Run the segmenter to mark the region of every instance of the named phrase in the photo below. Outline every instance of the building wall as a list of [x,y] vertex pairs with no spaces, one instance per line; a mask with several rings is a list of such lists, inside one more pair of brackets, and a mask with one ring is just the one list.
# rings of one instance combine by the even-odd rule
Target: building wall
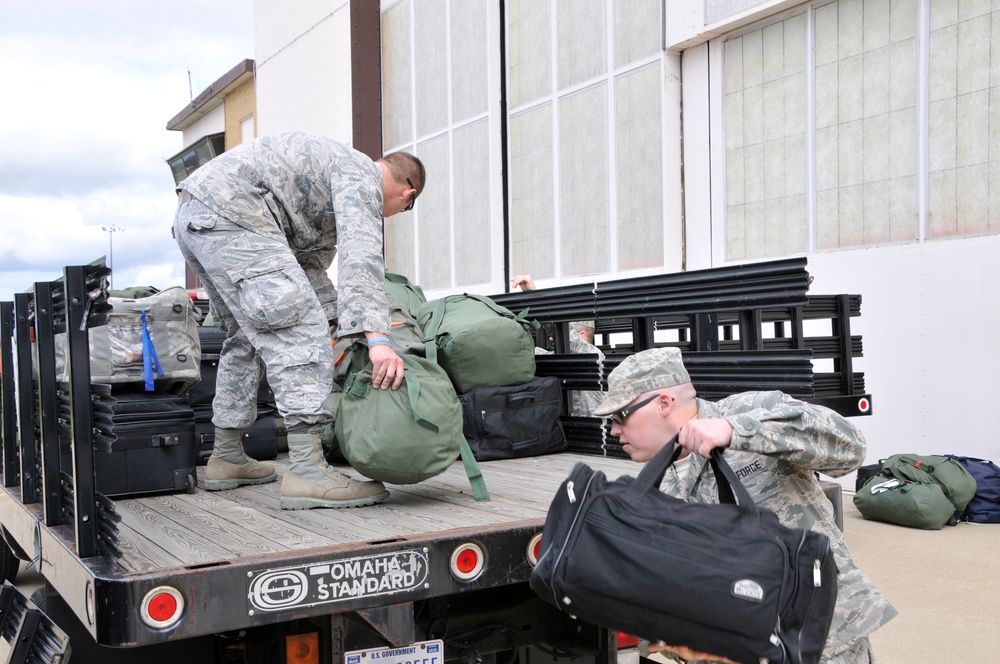
[[350,40],[350,8],[347,0],[298,0],[292,3],[275,0],[256,0],[255,4],[255,46],[257,113],[257,135],[293,130],[307,131],[325,135],[349,144],[352,140],[352,106]]
[[[1000,283],[1000,235],[990,229],[989,204],[996,199],[987,185],[990,176],[969,178],[955,165],[995,144],[970,101],[977,98],[969,79],[988,79],[989,58],[976,60],[970,68],[961,65],[962,52],[977,45],[977,26],[989,21],[988,8],[975,11],[971,4],[960,15],[957,4],[936,0],[892,1],[888,33],[883,31],[885,0],[840,0],[840,4],[808,3],[737,3],[748,9],[728,22],[689,24],[686,32],[674,30],[669,48],[682,50],[683,67],[686,261],[689,270],[743,262],[728,258],[727,206],[732,203],[731,173],[725,171],[727,137],[723,62],[727,37],[744,35],[758,26],[776,25],[803,9],[839,12],[839,44],[853,39],[858,57],[841,61],[833,87],[815,91],[815,97],[834,100],[811,110],[819,133],[831,111],[841,120],[837,134],[842,142],[859,124],[864,130],[851,149],[824,153],[819,139],[812,168],[821,173],[833,164],[842,183],[856,173],[865,192],[862,205],[846,205],[852,192],[840,198],[839,220],[854,227],[895,219],[910,237],[871,241],[859,246],[822,248],[818,237],[810,248],[787,255],[807,255],[814,293],[861,293],[862,315],[851,327],[863,337],[864,356],[854,362],[873,397],[873,415],[856,420],[869,441],[868,462],[902,452],[951,453],[998,459],[1000,448],[993,438],[1000,425],[993,378],[1000,366],[1000,356],[985,342],[1000,325],[1000,310],[992,305],[992,284]],[[874,84],[901,52],[907,57],[924,42],[894,42],[896,35],[912,28],[920,16],[929,17],[931,61]],[[911,189],[881,208],[867,192],[883,185],[871,176],[884,167],[888,184],[922,178],[926,199]],[[963,215],[976,217],[969,233],[934,234],[944,218]],[[702,10],[702,0],[684,0],[670,6],[688,20]],[[915,93],[915,115],[903,107],[896,118],[894,100]],[[883,131],[865,132],[880,119],[876,102],[886,102],[888,119]],[[870,42],[887,33],[886,61]],[[959,192],[952,203],[934,192],[943,189],[939,181]],[[822,219],[825,204],[821,187],[811,213]],[[947,145],[952,163],[934,167]],[[961,138],[971,131],[985,131],[977,142]],[[783,163],[786,171],[811,165]],[[892,179],[901,157],[902,178]],[[928,81],[919,87],[921,66]],[[959,25],[949,33],[949,20]],[[942,130],[954,138],[941,140]]]
[[226,119],[223,104],[220,103],[202,117],[197,120],[183,130],[182,135],[183,147],[186,148],[196,142],[207,136],[224,132],[226,129]]
[[[906,240],[837,248],[817,248],[814,238],[804,249],[784,255],[807,255],[815,294],[857,293],[862,295],[862,317],[851,322],[854,332],[863,336],[864,356],[855,361],[856,369],[864,372],[874,403],[874,415],[855,420],[869,440],[868,462],[900,452],[936,453],[947,452],[998,459],[998,447],[991,437],[1000,427],[1000,411],[994,407],[995,377],[1000,371],[1000,356],[985,343],[1000,326],[1000,308],[993,306],[995,284],[1000,284],[1000,234],[982,231],[974,236],[930,239],[925,235]],[[671,65],[662,68],[664,151],[661,176],[666,200],[683,200],[682,216],[666,205],[665,245],[684,247],[682,266],[666,261],[667,269],[701,269],[761,258],[728,259],[725,216],[729,204],[726,173],[717,171],[725,161],[725,116],[720,113],[723,78],[720,63],[726,38],[808,7],[832,8],[833,4],[774,0],[667,0],[664,35],[667,54],[680,60],[680,75]],[[258,132],[265,133],[286,129],[311,129],[349,142],[351,135],[349,9],[346,2],[317,0],[291,5],[273,0],[257,0]],[[892,0],[894,15],[901,11],[972,7],[947,0]],[[935,70],[935,85],[958,87],[970,68],[955,67],[950,70]],[[859,22],[843,24],[843,38],[858,38],[870,27],[862,12]],[[873,7],[886,0],[839,0],[848,10]],[[580,278],[554,275],[540,286],[580,282]],[[522,12],[555,7],[552,2],[518,4]],[[838,84],[857,85],[846,62]],[[974,39],[955,39],[961,47],[977,45]],[[444,210],[457,202],[446,197],[438,202]],[[383,11],[389,12],[399,3],[383,0]],[[850,209],[840,212],[841,219],[850,222]],[[872,150],[858,160],[879,156]],[[671,92],[680,87],[679,101]],[[683,173],[672,165],[683,163]]]
[[225,148],[228,150],[243,142],[243,131],[242,124],[245,119],[253,117],[256,131],[256,93],[254,81],[252,79],[245,82],[227,95],[224,100],[225,118]]

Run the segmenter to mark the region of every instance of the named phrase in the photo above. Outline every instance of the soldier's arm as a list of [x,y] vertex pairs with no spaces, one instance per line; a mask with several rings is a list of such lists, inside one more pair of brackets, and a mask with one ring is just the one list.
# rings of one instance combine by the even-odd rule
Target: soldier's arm
[[339,332],[341,336],[366,332],[389,333],[388,302],[384,286],[384,262],[382,254],[383,238],[380,193],[373,193],[370,178],[356,174],[335,175],[332,181],[338,239],[338,298]]
[[328,320],[333,320],[337,318],[337,292],[329,276],[327,271],[332,263],[335,251],[330,250],[323,250],[310,253],[307,257],[299,257],[300,264],[311,286],[315,292],[323,308]]
[[802,402],[778,391],[731,397],[725,401],[732,405],[734,400],[746,399],[745,408],[734,414],[727,415],[724,419],[732,425],[733,430],[729,445],[733,449],[778,457],[797,466],[821,472],[832,477],[839,477],[856,469],[863,462],[867,449],[867,444],[862,432],[844,417],[825,407]]

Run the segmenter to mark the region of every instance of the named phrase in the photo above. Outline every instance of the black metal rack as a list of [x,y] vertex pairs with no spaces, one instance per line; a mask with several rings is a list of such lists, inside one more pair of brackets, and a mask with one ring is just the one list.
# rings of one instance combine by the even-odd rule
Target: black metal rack
[[[6,487],[20,486],[20,499],[23,504],[41,503],[44,525],[51,527],[69,527],[76,553],[82,558],[103,554],[115,555],[114,536],[116,518],[112,502],[96,492],[94,456],[95,444],[106,444],[111,432],[100,413],[110,408],[102,397],[108,387],[90,384],[89,328],[107,321],[107,278],[111,271],[101,261],[84,266],[66,266],[60,280],[35,283],[29,291],[15,294],[13,302],[0,302],[2,321],[0,352],[3,364],[2,399],[4,411],[18,416],[3,417],[3,480]],[[70,466],[63,466],[63,449],[70,449]],[[65,367],[57,367],[58,358],[64,358]]]
[[[678,346],[700,397],[713,400],[738,392],[754,390],[779,390],[802,399],[825,405],[847,416],[871,414],[871,395],[866,393],[864,374],[854,370],[854,359],[863,355],[862,337],[851,333],[850,318],[860,316],[861,295],[807,295],[810,281],[805,257],[661,275],[490,296],[498,303],[516,312],[528,308],[528,317],[543,324],[536,342],[541,346],[552,345],[555,354],[535,356],[537,375],[558,377],[565,390],[607,390],[607,376],[628,354],[659,346]],[[570,417],[567,412],[562,419],[571,448],[581,452],[596,447],[607,451],[608,428],[597,418]],[[594,319],[600,348],[606,355],[602,362],[597,355],[575,355],[568,353],[569,322]],[[823,320],[829,320],[829,333],[808,334],[806,325],[822,327]],[[833,371],[818,371],[815,360],[832,360]],[[616,334],[627,338],[612,345],[608,340]]]

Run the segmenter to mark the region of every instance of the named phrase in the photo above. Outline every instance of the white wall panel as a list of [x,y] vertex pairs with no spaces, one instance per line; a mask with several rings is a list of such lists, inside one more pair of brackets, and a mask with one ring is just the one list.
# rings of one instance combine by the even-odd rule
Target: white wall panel
[[212,134],[223,133],[225,130],[225,120],[224,105],[220,104],[214,108],[189,126],[182,133],[183,147],[186,148],[205,137]]
[[350,56],[350,15],[348,3],[325,0],[309,0],[291,3],[274,0],[256,0],[256,74],[258,135],[291,130],[307,131],[329,136],[349,144],[352,140],[352,104]]

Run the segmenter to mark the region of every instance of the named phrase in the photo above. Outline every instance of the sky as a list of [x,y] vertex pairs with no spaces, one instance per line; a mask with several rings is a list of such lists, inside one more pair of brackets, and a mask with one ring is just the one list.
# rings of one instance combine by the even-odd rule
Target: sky
[[0,0],[0,217],[0,300],[7,301],[36,282],[60,278],[63,266],[85,264],[106,255],[113,268],[113,287],[151,285],[161,289],[184,284],[184,263],[170,233],[176,203],[171,172],[166,160],[183,148],[181,131],[168,131],[165,125],[201,92],[244,59],[254,57],[253,0],[174,0],[168,3],[149,0],[46,0],[39,2]]

